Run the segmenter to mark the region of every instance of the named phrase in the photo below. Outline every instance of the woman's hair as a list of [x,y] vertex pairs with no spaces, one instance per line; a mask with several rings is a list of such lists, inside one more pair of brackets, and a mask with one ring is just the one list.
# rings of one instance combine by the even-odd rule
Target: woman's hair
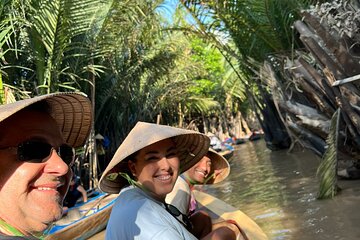
[[139,150],[135,152],[124,159],[125,162],[128,162],[130,159],[132,162],[136,162],[137,159],[136,158],[140,150]]
[[[126,166],[131,159],[132,162],[136,162],[137,160],[136,158],[140,150],[139,150],[134,153],[130,155],[123,160],[123,164],[126,164]],[[135,175],[134,177],[130,169],[127,167],[125,171],[122,172],[127,175],[127,176],[133,180],[136,180]]]

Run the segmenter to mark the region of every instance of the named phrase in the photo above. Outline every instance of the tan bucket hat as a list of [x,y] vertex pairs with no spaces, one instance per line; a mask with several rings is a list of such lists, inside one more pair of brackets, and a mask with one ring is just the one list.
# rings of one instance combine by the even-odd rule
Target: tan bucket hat
[[90,100],[86,96],[85,94],[79,93],[53,93],[51,94],[43,95],[32,98],[21,100],[10,104],[0,105],[0,122],[1,122],[23,109],[35,103],[43,101],[47,102],[50,108],[49,113],[56,121],[66,142],[73,147],[78,147],[84,144],[91,130],[92,118],[92,109]]
[[228,177],[230,173],[230,166],[227,160],[222,156],[212,149],[210,148],[207,154],[211,160],[211,169],[210,176],[205,182],[205,184],[214,184],[218,183],[222,181]]
[[194,131],[182,129],[174,127],[143,122],[138,122],[119,147],[104,172],[99,182],[99,186],[100,190],[110,193],[119,193],[122,188],[128,185],[128,181],[118,173],[125,173],[132,176],[128,168],[127,161],[123,161],[129,156],[145,147],[165,139],[173,138],[177,149],[180,162],[180,174],[191,167],[203,157],[207,153],[210,142],[209,138],[204,134]]

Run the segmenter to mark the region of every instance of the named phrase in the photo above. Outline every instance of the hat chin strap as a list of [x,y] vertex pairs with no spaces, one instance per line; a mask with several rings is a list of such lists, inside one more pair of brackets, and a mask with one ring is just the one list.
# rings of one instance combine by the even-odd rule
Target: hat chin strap
[[135,173],[132,174],[135,181],[137,182],[138,181],[137,177]]
[[182,174],[184,175],[185,179],[186,182],[191,186],[195,185],[196,183],[197,185],[197,182],[193,180],[193,179],[189,177],[187,173]]

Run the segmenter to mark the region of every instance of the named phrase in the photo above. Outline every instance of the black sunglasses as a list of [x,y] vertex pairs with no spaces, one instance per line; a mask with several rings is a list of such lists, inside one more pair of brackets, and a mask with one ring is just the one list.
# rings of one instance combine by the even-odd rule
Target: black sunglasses
[[[166,204],[165,202],[165,209],[173,216],[183,225],[184,225],[187,230],[190,231],[193,229],[193,226],[187,215],[186,215],[182,213],[174,206],[170,204]],[[181,220],[177,217],[181,216]]]
[[[19,161],[35,163],[42,163],[46,162],[48,157],[50,156],[53,148],[57,153],[68,166],[72,165],[75,158],[75,152],[73,148],[66,144],[64,144],[57,148],[54,147],[48,143],[42,141],[34,140],[29,140],[21,143],[16,147],[14,147],[17,151],[17,158]],[[14,148],[12,147],[1,148],[3,149],[10,148]]]

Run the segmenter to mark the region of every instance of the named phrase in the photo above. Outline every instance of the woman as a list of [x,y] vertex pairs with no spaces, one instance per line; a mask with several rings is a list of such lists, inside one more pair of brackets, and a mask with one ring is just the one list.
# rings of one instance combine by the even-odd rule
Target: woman
[[[117,193],[121,190],[120,194],[112,210],[106,232],[106,239],[185,239],[196,239],[190,232],[192,227],[186,216],[182,214],[174,207],[165,203],[165,198],[172,190],[179,174],[190,168],[206,154],[209,146],[209,139],[203,134],[196,132],[167,126],[138,122],[120,146],[100,179],[100,189],[109,193]],[[226,239],[235,239],[235,233],[227,227],[222,227],[208,234],[204,239],[225,239],[218,237],[226,235]],[[129,181],[132,186],[127,186]]]

